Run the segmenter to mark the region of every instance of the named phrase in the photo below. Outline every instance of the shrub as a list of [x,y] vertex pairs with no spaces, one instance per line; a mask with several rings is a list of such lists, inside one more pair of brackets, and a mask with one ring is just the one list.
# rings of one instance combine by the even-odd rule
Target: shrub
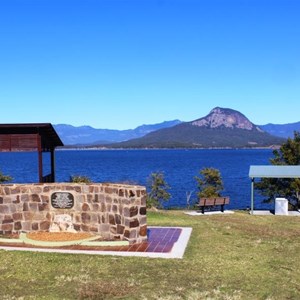
[[148,187],[150,191],[147,196],[147,208],[162,208],[164,202],[168,201],[171,196],[168,191],[170,188],[168,184],[166,182],[164,178],[164,174],[161,172],[153,172],[155,173],[151,173],[148,179]]
[[80,175],[74,175],[70,176],[70,182],[75,183],[91,183],[91,181],[89,177]]
[[3,175],[3,174],[0,170],[0,183],[7,182],[7,181],[11,181],[12,179],[13,178],[7,175]]

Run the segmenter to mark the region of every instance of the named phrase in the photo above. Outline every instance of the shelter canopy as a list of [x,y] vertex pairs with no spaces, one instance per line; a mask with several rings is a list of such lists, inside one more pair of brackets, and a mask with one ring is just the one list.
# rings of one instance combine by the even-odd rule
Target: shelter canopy
[[0,124],[0,151],[19,151],[40,150],[45,152],[53,149],[58,146],[63,146],[63,144],[53,127],[50,123],[27,123],[23,124]]
[[[26,123],[24,124],[20,123],[18,124],[0,124],[0,152],[7,152],[14,151],[12,152],[23,151],[32,151],[34,150],[38,152],[38,162],[39,168],[38,172],[39,176],[39,182],[55,182],[55,164],[54,151],[57,146],[63,146],[63,144],[52,125],[49,123]],[[50,152],[51,157],[50,161],[51,167],[51,173],[43,177],[43,159],[42,152]]]
[[250,166],[249,175],[250,178],[300,178],[300,167],[298,164],[297,166],[285,165],[276,166],[272,165],[273,166],[265,165],[260,165],[258,166]]
[[254,206],[254,182],[255,178],[300,178],[300,166],[298,165],[279,165],[281,166],[275,165],[256,165],[254,166],[250,166],[249,172],[249,176],[252,180],[251,181],[251,214],[253,214]]

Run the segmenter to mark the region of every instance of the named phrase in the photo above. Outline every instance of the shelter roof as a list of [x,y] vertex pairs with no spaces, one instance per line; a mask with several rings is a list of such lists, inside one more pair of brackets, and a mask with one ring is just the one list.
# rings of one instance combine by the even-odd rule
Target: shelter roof
[[300,178],[300,166],[298,165],[291,165],[277,166],[271,165],[273,166],[267,165],[252,165],[254,166],[250,166],[249,175],[250,178]]
[[0,124],[0,151],[18,151],[23,150],[34,149],[38,148],[37,139],[34,137],[39,135],[41,143],[41,148],[45,151],[52,149],[58,146],[64,146],[60,138],[53,127],[51,123],[19,123],[17,124]]

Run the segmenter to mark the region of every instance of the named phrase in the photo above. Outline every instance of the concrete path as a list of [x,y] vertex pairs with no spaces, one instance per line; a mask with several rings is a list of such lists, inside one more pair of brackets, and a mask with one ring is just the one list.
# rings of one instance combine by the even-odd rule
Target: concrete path
[[[0,246],[0,249],[8,251],[23,251],[42,252],[53,253],[76,254],[101,255],[126,256],[144,257],[159,258],[173,258],[182,259],[192,232],[192,228],[188,227],[155,227],[149,226],[150,234],[152,230],[160,231],[161,239],[157,239],[157,235],[154,237],[155,241],[152,241],[150,237],[148,242],[141,245],[145,245],[145,247],[141,247],[138,245],[132,245],[132,247],[136,247],[136,250],[134,250],[129,246],[121,245],[117,251],[109,250],[109,244],[105,245],[105,250],[81,250],[61,249],[53,248],[53,244],[58,242],[51,242],[52,246],[48,248],[37,248],[4,246]],[[168,252],[163,252],[163,248],[165,248],[166,238],[169,239],[164,232],[171,232],[175,229],[179,229],[180,233],[176,241],[171,238],[168,245],[172,244]],[[113,245],[113,249],[115,249],[117,245]],[[13,242],[13,239],[8,241]],[[91,244],[95,242],[90,241]],[[120,249],[127,249],[123,251]],[[9,239],[4,239],[7,241]]]

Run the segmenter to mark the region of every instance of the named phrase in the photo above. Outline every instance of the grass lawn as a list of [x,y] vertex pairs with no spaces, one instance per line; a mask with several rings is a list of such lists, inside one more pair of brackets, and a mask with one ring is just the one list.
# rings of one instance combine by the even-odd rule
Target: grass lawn
[[163,226],[185,226],[194,228],[183,259],[171,259],[63,254],[0,251],[0,299],[168,299],[172,300],[181,299],[300,299],[300,217],[264,216],[251,216],[243,212],[237,212],[231,215],[197,216],[187,216],[181,211],[165,211],[161,212],[148,212],[148,224]]

